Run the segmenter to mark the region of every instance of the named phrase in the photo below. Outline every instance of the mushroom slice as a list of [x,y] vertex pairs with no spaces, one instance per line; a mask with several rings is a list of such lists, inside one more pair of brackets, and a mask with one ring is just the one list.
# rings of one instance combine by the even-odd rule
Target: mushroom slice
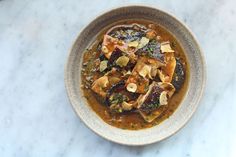
[[100,62],[99,68],[100,72],[102,72],[107,68],[107,64],[109,62],[106,60],[104,60]]
[[133,93],[136,92],[137,88],[137,85],[134,83],[129,83],[126,88],[127,88],[128,91]]
[[120,67],[124,67],[128,64],[129,60],[129,58],[125,56],[123,56],[119,57],[116,61],[116,64],[120,66]]
[[166,82],[170,83],[172,80],[173,75],[175,71],[176,64],[176,60],[174,56],[174,53],[166,53],[165,55],[165,59],[166,65],[160,68],[162,69],[158,70],[158,73],[160,78],[162,82]]
[[161,105],[167,105],[168,101],[167,93],[168,92],[164,91],[162,92],[161,93],[159,99],[160,106]]
[[165,111],[166,108],[168,103],[168,99],[172,96],[175,90],[175,89],[173,85],[169,83],[165,83],[159,82],[160,83],[154,82],[149,86],[148,92],[145,94],[144,95],[140,95],[137,101],[137,107],[139,112],[146,121],[149,122],[153,121],[156,118],[161,115],[162,112]]
[[109,48],[108,50],[107,46],[103,45],[101,49],[104,54],[105,54],[109,53]]
[[144,79],[146,76],[150,76],[148,77],[152,79],[151,74],[151,68],[152,70],[151,66],[147,65],[143,65],[145,66],[139,71],[139,75],[143,77]]
[[134,48],[138,47],[139,43],[138,41],[131,41],[133,42],[129,42],[128,45],[130,47],[134,47]]
[[162,42],[161,45],[161,52],[164,53],[170,52],[174,52],[175,51],[171,48],[170,43],[169,41],[165,42]]
[[105,88],[108,86],[109,82],[108,80],[108,76],[103,76],[99,78],[93,82],[92,87],[91,89],[96,93],[103,97],[104,99],[106,96]]
[[149,43],[149,39],[145,37],[142,37],[141,40],[140,40],[138,45],[137,48],[140,49],[147,45]]
[[123,101],[122,105],[121,105],[123,110],[128,111],[132,109],[133,108],[133,104],[131,103],[129,103],[125,101]]
[[121,79],[119,77],[113,76],[109,76],[108,78],[110,86],[111,85],[115,84],[119,82],[120,82]]

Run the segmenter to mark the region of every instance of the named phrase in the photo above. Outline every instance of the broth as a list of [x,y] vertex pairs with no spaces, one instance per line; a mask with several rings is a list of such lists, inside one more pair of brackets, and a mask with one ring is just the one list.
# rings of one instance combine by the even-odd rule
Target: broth
[[161,38],[159,42],[170,41],[171,46],[174,50],[175,57],[179,58],[184,68],[185,76],[184,82],[179,90],[175,92],[171,98],[169,99],[168,104],[165,110],[161,115],[151,122],[145,121],[141,115],[136,111],[127,112],[121,113],[112,112],[109,107],[102,102],[100,98],[90,87],[92,82],[86,81],[90,79],[89,78],[88,74],[92,72],[93,80],[103,76],[99,73],[92,70],[100,65],[97,62],[97,58],[99,58],[101,52],[97,52],[97,47],[102,40],[105,32],[110,28],[115,25],[124,24],[122,25],[127,25],[135,23],[148,27],[150,23],[149,21],[131,20],[133,21],[120,22],[108,27],[101,31],[96,40],[85,52],[83,58],[83,65],[86,63],[86,66],[83,66],[82,74],[82,89],[83,93],[92,109],[107,123],[113,126],[123,129],[135,130],[147,128],[157,125],[167,118],[172,115],[179,105],[183,99],[187,90],[188,86],[189,78],[189,66],[182,48],[178,42],[173,35],[164,28],[156,24],[154,29]]

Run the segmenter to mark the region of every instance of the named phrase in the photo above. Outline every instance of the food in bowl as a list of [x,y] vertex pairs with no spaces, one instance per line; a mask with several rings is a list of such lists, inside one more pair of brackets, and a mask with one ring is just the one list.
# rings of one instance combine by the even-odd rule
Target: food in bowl
[[164,28],[157,24],[151,23],[147,21],[126,21],[110,26],[101,32],[94,43],[86,50],[83,57],[82,80],[82,86],[83,93],[92,109],[106,122],[113,126],[124,129],[135,130],[152,127],[158,124],[169,117],[176,109],[181,102],[187,90],[189,75],[189,69],[187,60],[182,48],[174,36]]

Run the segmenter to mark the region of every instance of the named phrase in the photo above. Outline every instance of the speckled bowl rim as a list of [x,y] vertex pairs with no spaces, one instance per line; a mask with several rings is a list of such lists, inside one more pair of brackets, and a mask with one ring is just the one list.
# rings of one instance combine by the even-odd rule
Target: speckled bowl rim
[[[108,140],[119,144],[133,146],[137,146],[146,145],[154,143],[159,142],[172,136],[175,134],[186,125],[196,111],[205,90],[207,76],[206,73],[206,62],[201,47],[200,47],[194,34],[184,23],[172,14],[162,10],[162,9],[148,5],[138,4],[132,5],[128,4],[130,5],[124,5],[116,7],[111,8],[113,9],[107,10],[102,12],[87,24],[79,33],[72,46],[69,51],[69,52],[65,66],[64,78],[67,94],[71,105],[78,117],[83,121],[85,125],[95,133],[100,136]],[[74,47],[79,38],[81,33],[92,23],[98,18],[101,17],[107,13],[123,8],[128,8],[131,7],[141,7],[153,9],[163,13],[170,17],[176,21],[187,31],[194,42],[195,45],[199,51],[200,58],[202,63],[202,80],[201,89],[199,92],[197,99],[195,103],[195,108],[190,113],[188,118],[175,130],[170,134],[157,140],[153,140],[138,142],[132,142],[122,141],[116,140],[111,137],[108,137],[97,131],[96,128],[92,128],[85,120],[84,122],[82,115],[79,114],[81,113],[76,111],[76,107],[74,105],[74,101],[70,92],[70,82],[68,78],[69,74],[69,63],[71,60],[71,56],[72,50]],[[181,101],[181,103],[179,106],[183,103]]]

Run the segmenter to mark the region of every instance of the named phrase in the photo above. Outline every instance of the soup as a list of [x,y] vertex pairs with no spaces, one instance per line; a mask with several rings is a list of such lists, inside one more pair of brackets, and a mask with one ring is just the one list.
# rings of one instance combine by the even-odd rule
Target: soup
[[82,78],[82,83],[81,87],[84,95],[92,109],[107,123],[113,126],[123,129],[135,130],[147,128],[157,125],[170,116],[177,108],[181,102],[186,92],[189,78],[189,69],[187,60],[182,48],[174,36],[164,28],[157,24],[151,23],[147,21],[127,21],[125,22],[120,22],[108,27],[101,31],[96,40],[84,53],[83,59]]

